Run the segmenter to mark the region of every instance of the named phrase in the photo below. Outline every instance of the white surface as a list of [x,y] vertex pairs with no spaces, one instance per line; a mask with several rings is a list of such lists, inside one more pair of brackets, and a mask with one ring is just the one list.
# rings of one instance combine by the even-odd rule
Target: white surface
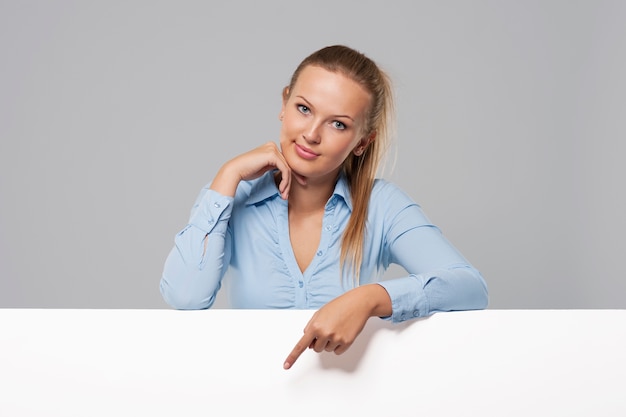
[[76,310],[0,309],[0,416],[115,416],[254,415],[287,416],[349,415],[480,416],[626,416],[626,310],[493,310],[437,314],[429,318],[396,325],[372,318],[355,344],[343,355],[306,351],[290,371],[282,370],[282,362],[298,339],[312,311],[240,310],[181,311],[165,310]]

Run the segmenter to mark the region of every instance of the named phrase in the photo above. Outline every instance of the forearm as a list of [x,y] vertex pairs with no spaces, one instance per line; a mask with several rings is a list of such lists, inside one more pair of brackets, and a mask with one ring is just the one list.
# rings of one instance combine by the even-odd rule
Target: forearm
[[175,309],[203,309],[211,307],[215,299],[216,294],[220,287],[224,269],[223,260],[223,237],[215,235],[209,236],[193,226],[189,226],[176,236],[175,243],[166,260],[164,267],[160,285],[160,291],[165,301]]
[[166,260],[160,285],[160,290],[166,302],[176,309],[198,309],[209,308],[213,303],[221,284],[221,280],[228,265],[230,253],[228,249],[227,236],[228,222],[230,215],[230,204],[233,199],[208,190],[204,189],[196,204],[188,225],[175,236],[175,243]]
[[408,319],[428,316],[436,312],[451,311],[474,310],[486,308],[488,303],[488,294],[485,282],[477,270],[469,266],[440,269],[381,282],[380,285],[384,287],[390,295],[392,306],[392,312],[390,319],[395,322],[400,322]]

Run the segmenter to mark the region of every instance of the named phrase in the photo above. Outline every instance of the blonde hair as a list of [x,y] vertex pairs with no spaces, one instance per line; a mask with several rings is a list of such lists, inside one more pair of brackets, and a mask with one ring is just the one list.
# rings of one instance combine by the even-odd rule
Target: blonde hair
[[308,66],[317,66],[332,72],[338,72],[361,85],[371,96],[371,102],[366,117],[366,122],[361,133],[363,138],[374,138],[367,145],[364,152],[359,157],[352,152],[345,160],[342,168],[348,181],[353,205],[352,213],[342,238],[340,260],[342,267],[348,265],[348,272],[354,273],[354,284],[359,285],[360,271],[363,255],[363,244],[366,233],[367,210],[375,178],[385,154],[390,144],[394,119],[394,109],[393,92],[390,78],[376,63],[362,53],[344,45],[334,45],[322,48],[305,58],[294,71],[286,92],[292,91],[302,70]]

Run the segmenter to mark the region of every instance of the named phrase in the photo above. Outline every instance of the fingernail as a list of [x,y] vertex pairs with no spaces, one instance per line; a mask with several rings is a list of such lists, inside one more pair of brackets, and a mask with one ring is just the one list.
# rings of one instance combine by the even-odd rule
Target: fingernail
[[291,365],[289,362],[285,362],[283,366],[284,369],[289,369]]

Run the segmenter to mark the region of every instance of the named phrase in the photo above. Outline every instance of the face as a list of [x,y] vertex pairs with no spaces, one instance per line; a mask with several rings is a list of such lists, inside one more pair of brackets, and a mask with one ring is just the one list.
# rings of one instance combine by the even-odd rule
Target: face
[[332,72],[316,66],[308,66],[302,70],[288,97],[284,99],[281,113],[282,125],[280,136],[281,151],[293,171],[302,176],[306,177],[309,184],[316,182],[334,181],[343,162],[352,151],[359,155],[367,144],[367,138],[363,136],[365,117],[370,101],[370,94],[354,81],[339,73]]

